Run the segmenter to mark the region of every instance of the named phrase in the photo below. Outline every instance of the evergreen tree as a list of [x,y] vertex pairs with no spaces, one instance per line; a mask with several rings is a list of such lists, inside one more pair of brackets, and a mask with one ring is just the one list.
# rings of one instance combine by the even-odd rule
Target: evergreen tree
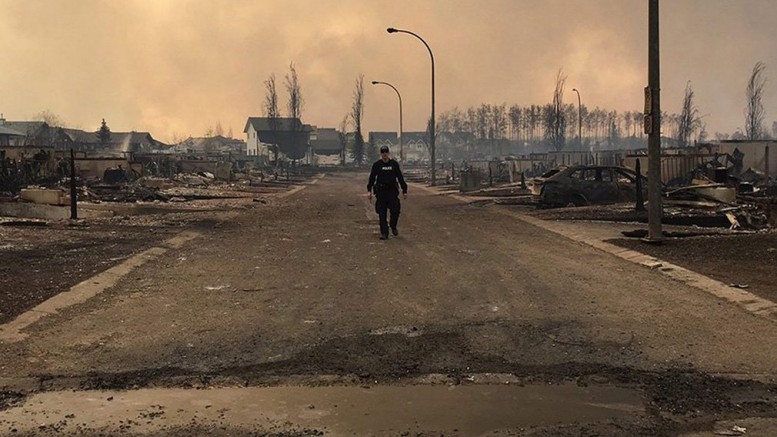
[[101,127],[97,133],[99,140],[101,145],[105,145],[109,143],[111,139],[111,132],[109,128],[106,123],[105,119],[102,119]]

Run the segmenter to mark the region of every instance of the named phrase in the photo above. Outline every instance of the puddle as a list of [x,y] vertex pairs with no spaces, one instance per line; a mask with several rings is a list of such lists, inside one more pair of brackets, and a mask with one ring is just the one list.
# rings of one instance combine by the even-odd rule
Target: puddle
[[631,416],[644,412],[642,395],[639,391],[613,387],[580,387],[574,384],[525,386],[507,385],[473,385],[429,385],[357,387],[343,386],[311,387],[267,387],[196,389],[146,389],[124,392],[112,391],[60,392],[43,393],[30,397],[24,405],[0,412],[0,423],[12,424],[19,431],[33,431],[46,424],[66,423],[92,429],[120,427],[122,423],[134,423],[132,432],[153,432],[164,427],[222,423],[233,427],[266,428],[303,428],[324,430],[328,436],[382,434],[430,430],[461,435],[479,435],[498,430],[563,423],[595,421]]

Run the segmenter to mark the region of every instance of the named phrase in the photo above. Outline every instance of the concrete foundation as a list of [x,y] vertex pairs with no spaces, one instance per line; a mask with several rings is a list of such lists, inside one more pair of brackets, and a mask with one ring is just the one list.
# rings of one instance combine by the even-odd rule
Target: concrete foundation
[[62,190],[53,189],[31,189],[21,189],[20,198],[24,201],[47,205],[64,205],[65,201]]
[[460,192],[464,192],[473,191],[480,189],[481,181],[481,177],[479,169],[471,169],[468,171],[464,171],[460,172]]
[[[49,220],[65,220],[70,218],[70,206],[60,206],[29,203],[19,203],[0,203],[0,216],[23,218],[33,218]],[[115,215],[113,211],[103,210],[97,210],[78,207],[78,218],[89,218],[110,217]]]

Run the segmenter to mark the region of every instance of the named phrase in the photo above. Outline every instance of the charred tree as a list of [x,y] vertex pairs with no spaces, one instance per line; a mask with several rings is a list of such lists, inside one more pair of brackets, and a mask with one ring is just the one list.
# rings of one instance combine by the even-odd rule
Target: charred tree
[[339,127],[339,131],[337,132],[340,145],[340,160],[341,166],[344,166],[346,162],[347,138],[347,131],[349,123],[349,114],[346,114],[342,120]]
[[557,75],[552,105],[551,105],[549,117],[547,118],[546,133],[546,137],[557,151],[561,151],[565,146],[565,139],[566,121],[563,102],[564,90],[565,82],[567,77],[560,70]]
[[687,84],[683,101],[682,112],[679,118],[678,123],[677,136],[678,146],[682,148],[691,146],[690,145],[692,133],[699,127],[700,123],[698,114],[698,110],[694,103],[694,92],[689,81]]
[[265,91],[264,112],[270,128],[274,145],[273,150],[274,157],[273,162],[277,164],[278,160],[278,138],[279,122],[278,99],[276,85],[275,75],[273,74],[264,82],[265,86]]
[[354,128],[354,140],[352,152],[352,156],[357,165],[361,166],[365,159],[365,146],[363,137],[361,124],[363,115],[364,105],[363,101],[364,97],[363,81],[364,75],[359,75],[356,80],[356,83],[353,95],[353,101],[351,115]]
[[292,62],[289,67],[290,71],[285,77],[285,86],[289,96],[287,107],[288,111],[288,115],[292,120],[289,128],[291,136],[290,144],[287,150],[287,154],[291,159],[296,160],[303,158],[305,155],[307,147],[307,140],[303,131],[304,127],[301,121],[304,102],[302,95],[297,73],[294,65]]
[[754,140],[761,139],[764,133],[763,122],[764,118],[763,95],[763,91],[766,80],[763,72],[766,67],[764,63],[759,61],[755,65],[752,71],[748,84],[746,93],[747,101],[747,106],[745,110],[745,134],[748,140]]

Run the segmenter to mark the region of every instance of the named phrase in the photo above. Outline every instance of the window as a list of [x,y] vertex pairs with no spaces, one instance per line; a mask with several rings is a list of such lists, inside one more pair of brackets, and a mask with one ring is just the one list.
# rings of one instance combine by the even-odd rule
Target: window
[[633,176],[627,174],[620,170],[616,171],[617,182],[620,183],[627,184],[636,182],[636,178],[632,177]]

